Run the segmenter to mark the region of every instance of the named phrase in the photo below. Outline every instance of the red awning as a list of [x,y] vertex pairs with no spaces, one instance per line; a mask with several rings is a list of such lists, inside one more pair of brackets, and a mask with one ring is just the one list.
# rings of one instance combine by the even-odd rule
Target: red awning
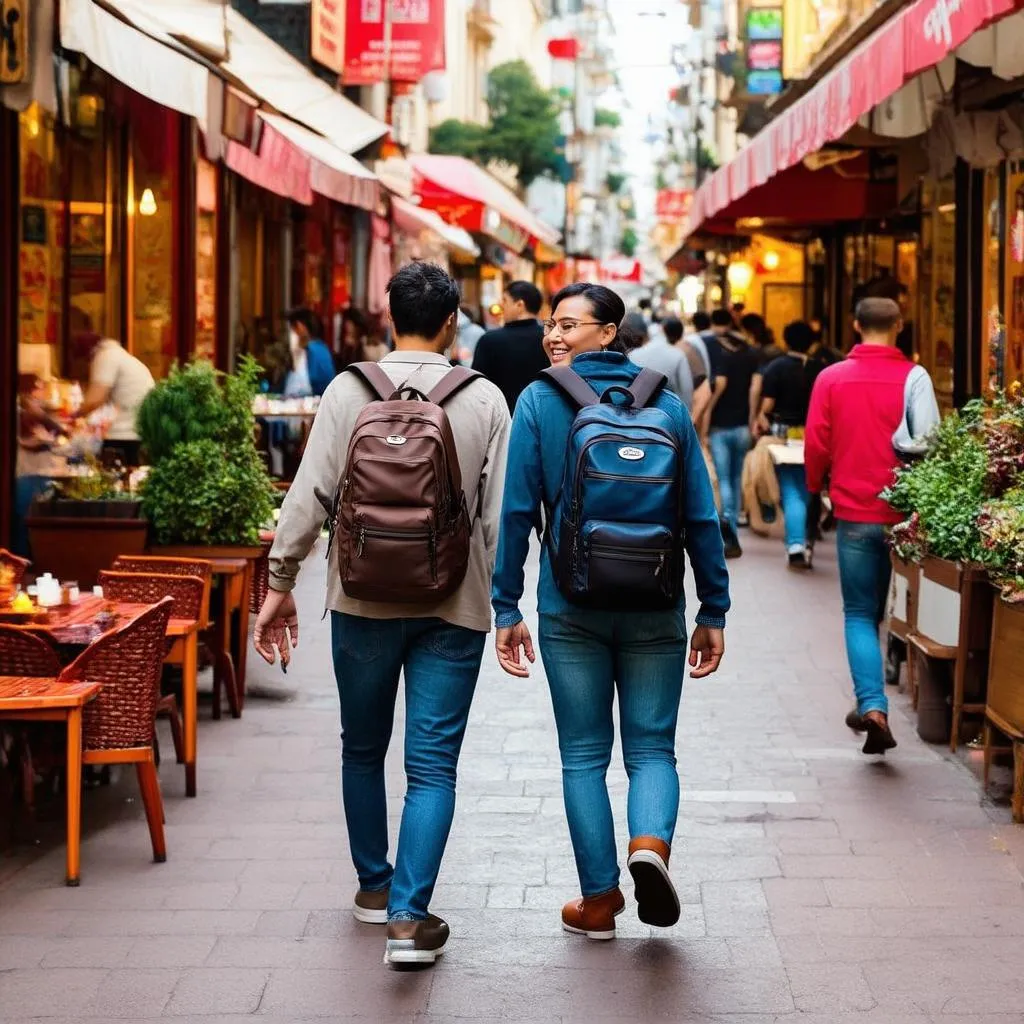
[[708,178],[694,196],[687,233],[692,234],[728,205],[828,144],[841,138],[859,119],[902,87],[911,78],[940,61],[982,27],[1024,6],[1024,0],[917,0],[900,11],[824,77],[811,90],[764,129],[733,160]]
[[305,205],[312,205],[313,193],[311,186],[311,157],[268,123],[264,123],[258,153],[233,141],[228,141],[225,153],[225,163],[232,170],[249,181],[267,190]]
[[408,156],[416,175],[416,190],[421,197],[421,207],[438,211],[446,221],[470,231],[488,234],[519,253],[529,242],[555,244],[560,236],[558,230],[540,220],[508,189],[484,170],[467,159],[456,156],[419,154]]
[[800,228],[846,220],[859,220],[885,216],[897,203],[896,181],[870,181],[868,156],[861,155],[814,171],[801,163],[774,176],[764,184],[753,188],[728,204],[701,224],[700,234],[729,234],[771,229],[777,226]]

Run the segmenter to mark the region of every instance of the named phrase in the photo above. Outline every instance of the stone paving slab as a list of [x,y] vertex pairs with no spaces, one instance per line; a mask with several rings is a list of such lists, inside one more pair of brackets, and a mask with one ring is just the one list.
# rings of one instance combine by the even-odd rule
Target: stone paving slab
[[[382,931],[353,921],[348,908],[355,887],[339,802],[337,705],[329,663],[329,627],[320,623],[324,564],[314,556],[300,582],[303,642],[287,678],[253,660],[254,690],[275,697],[251,700],[241,721],[212,721],[202,705],[198,799],[186,800],[180,767],[163,763],[169,860],[155,866],[132,776],[85,795],[82,887],[62,887],[61,820],[39,823],[33,843],[0,856],[0,1023],[171,1020],[184,1024],[411,1021],[427,1024],[504,1021],[582,1024],[650,1019],[693,1024],[1003,1024],[1024,1020],[1020,966],[1024,956],[1024,830],[1011,825],[1006,807],[984,800],[969,764],[918,741],[901,697],[892,716],[900,747],[882,764],[864,760],[842,721],[849,702],[834,554],[826,544],[810,579],[785,573],[778,545],[750,539],[744,559],[732,565],[736,610],[730,620],[726,663],[718,678],[686,684],[678,747],[683,796],[672,867],[683,907],[679,925],[660,933],[623,914],[616,943],[592,944],[561,932],[558,910],[578,889],[563,811],[556,740],[541,669],[525,682],[503,677],[489,653],[461,762],[458,814],[433,906],[453,927],[449,953],[433,972],[397,973],[382,967]],[[392,824],[396,829],[404,785],[398,747],[387,770]],[[626,780],[618,757],[608,776],[623,847]]]

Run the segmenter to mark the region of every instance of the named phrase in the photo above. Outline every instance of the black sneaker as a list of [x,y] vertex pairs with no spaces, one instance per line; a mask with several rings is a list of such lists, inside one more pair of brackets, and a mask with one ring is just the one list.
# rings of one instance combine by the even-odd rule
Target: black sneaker
[[741,557],[743,553],[737,536],[728,524],[723,522],[720,526],[724,544],[725,556],[728,559],[733,559]]
[[876,718],[870,717],[870,713],[863,718],[866,737],[862,752],[867,755],[884,755],[887,751],[896,747],[897,743],[888,725],[887,716],[882,716],[881,722]]

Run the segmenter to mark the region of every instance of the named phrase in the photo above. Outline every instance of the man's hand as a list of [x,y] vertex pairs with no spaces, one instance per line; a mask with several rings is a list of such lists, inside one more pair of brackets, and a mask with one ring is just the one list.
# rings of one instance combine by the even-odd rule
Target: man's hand
[[691,678],[697,679],[706,678],[717,671],[725,652],[724,630],[698,625],[693,632],[690,647],[689,663],[692,669]]
[[258,653],[271,665],[275,664],[276,652],[280,654],[282,666],[285,670],[290,661],[292,648],[297,648],[299,639],[298,618],[293,594],[270,590],[257,617],[254,630],[254,646]]
[[[495,643],[497,656],[502,669],[510,675],[521,678],[527,678],[530,674],[525,662],[534,663],[535,654],[529,629],[523,620],[511,627],[498,628]],[[525,657],[521,659],[520,648]]]

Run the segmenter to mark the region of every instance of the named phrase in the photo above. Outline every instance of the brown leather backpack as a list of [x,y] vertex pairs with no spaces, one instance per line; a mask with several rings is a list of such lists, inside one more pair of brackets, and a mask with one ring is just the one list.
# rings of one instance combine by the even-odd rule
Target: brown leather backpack
[[349,446],[344,476],[335,503],[334,530],[339,547],[339,564],[343,591],[354,599],[374,602],[437,603],[451,596],[463,582],[468,565],[472,524],[467,508],[453,432],[443,404],[481,375],[462,367],[452,368],[428,395],[407,386],[396,387],[384,369],[369,361],[347,367],[372,389],[374,397],[358,414]]

